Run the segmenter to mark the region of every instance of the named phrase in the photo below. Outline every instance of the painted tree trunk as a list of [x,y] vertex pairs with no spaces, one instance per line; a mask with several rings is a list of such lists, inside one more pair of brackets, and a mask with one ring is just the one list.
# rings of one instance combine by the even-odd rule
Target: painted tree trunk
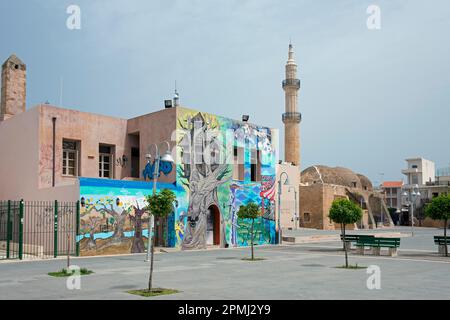
[[142,237],[142,220],[141,215],[136,215],[133,220],[134,226],[134,234],[132,246],[131,251],[133,253],[141,253],[145,251],[145,246],[144,241]]
[[96,248],[95,233],[95,229],[92,229],[89,233],[88,248]]
[[124,226],[127,215],[123,214],[116,216],[116,223],[112,239],[113,242],[120,242],[125,238],[124,233]]

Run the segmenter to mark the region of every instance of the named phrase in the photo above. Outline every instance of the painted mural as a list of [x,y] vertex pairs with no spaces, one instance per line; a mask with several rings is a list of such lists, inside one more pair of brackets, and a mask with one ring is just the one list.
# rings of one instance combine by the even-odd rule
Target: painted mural
[[[275,231],[274,215],[275,165],[277,157],[273,134],[270,129],[257,126],[188,109],[179,109],[178,113],[177,134],[177,180],[185,189],[189,202],[184,236],[180,247],[185,250],[199,248],[205,248],[207,244],[208,213],[215,207],[220,211],[220,243],[214,243],[225,247],[230,246],[245,246],[250,244],[250,220],[237,220],[237,212],[240,205],[253,201],[261,205],[263,212],[263,216],[257,220],[255,226],[256,235],[255,244],[262,244],[274,243]],[[244,180],[232,180],[234,147],[241,147],[244,151],[243,160]],[[252,156],[255,150],[260,151],[261,173],[261,182],[251,182],[251,173]]]
[[[275,165],[278,159],[277,148],[277,132],[267,128],[178,107],[177,114],[177,130],[173,137],[176,141],[176,164],[161,164],[158,175],[168,175],[172,170],[176,170],[176,180],[171,183],[157,183],[157,190],[167,188],[173,190],[178,198],[173,212],[164,223],[164,245],[185,250],[203,248],[213,244],[224,247],[249,245],[251,220],[237,219],[237,213],[241,205],[253,202],[261,205],[263,215],[255,221],[255,244],[270,244],[275,242],[274,200],[275,192]],[[152,193],[153,182],[80,178],[80,197],[82,205],[80,215],[81,234],[78,238],[81,255],[92,255],[145,252],[147,248],[149,215],[145,210],[145,195]],[[233,179],[233,172],[235,157],[234,153],[235,147],[242,149],[242,177]],[[259,157],[260,171],[258,179],[252,179],[252,164],[254,173],[254,157],[256,153]],[[141,173],[143,180],[152,179],[153,163],[149,163]]]
[[[134,253],[146,252],[148,237],[148,226],[149,216],[145,209],[144,197],[152,192],[152,183],[136,181],[112,180],[84,178],[80,178],[80,193],[81,199],[80,222],[80,235],[77,240],[80,244],[81,255],[92,255]],[[176,206],[172,215],[173,223],[167,223],[167,244],[173,246],[177,244],[169,238],[175,238],[175,220],[179,219]],[[165,188],[173,190],[177,196],[180,206],[184,205],[183,201],[185,197],[183,188],[178,188],[173,184],[157,183],[157,191]]]

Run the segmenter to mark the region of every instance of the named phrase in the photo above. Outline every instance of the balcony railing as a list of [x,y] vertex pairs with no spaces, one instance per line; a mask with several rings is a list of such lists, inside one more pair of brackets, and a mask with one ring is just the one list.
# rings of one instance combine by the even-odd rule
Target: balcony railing
[[298,79],[286,79],[282,81],[282,87],[283,89],[288,86],[292,87],[296,87],[294,88],[299,89],[300,87],[300,80]]
[[285,122],[294,122],[298,123],[301,121],[302,117],[301,118],[301,113],[295,112],[288,112],[283,114],[282,115],[282,121]]

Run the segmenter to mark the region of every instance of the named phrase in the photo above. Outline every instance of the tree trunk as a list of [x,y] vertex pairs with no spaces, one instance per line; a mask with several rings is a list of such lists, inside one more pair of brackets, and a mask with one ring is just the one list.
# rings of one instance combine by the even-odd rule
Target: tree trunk
[[347,246],[345,244],[345,225],[344,223],[342,224],[343,232],[344,245],[345,259],[345,265],[347,269],[348,267],[348,259]]
[[254,260],[254,241],[253,243],[254,238],[253,234],[254,230],[254,219],[252,219],[251,232],[251,260]]
[[149,292],[151,292],[152,288],[152,276],[153,270],[154,252],[155,241],[154,232],[152,229],[151,236],[151,253],[150,270],[148,288]]
[[448,257],[448,253],[447,240],[447,221],[448,221],[446,218],[444,228],[444,242],[445,246],[444,253],[445,251],[445,256]]

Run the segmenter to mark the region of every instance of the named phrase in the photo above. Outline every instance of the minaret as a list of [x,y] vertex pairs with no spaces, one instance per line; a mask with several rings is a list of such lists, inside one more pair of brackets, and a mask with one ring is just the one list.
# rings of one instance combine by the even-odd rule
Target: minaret
[[17,56],[13,54],[2,64],[1,79],[1,91],[0,114],[0,122],[25,111],[26,97],[26,66]]
[[298,92],[300,88],[300,80],[296,78],[297,72],[297,65],[294,59],[294,52],[292,44],[289,44],[289,50],[288,59],[285,70],[286,74],[286,78],[282,83],[283,90],[285,91],[285,112],[282,116],[282,120],[285,126],[285,137],[284,141],[285,155],[285,161],[290,162],[300,167],[300,139],[299,124],[301,120],[301,115],[298,111],[297,104]]

